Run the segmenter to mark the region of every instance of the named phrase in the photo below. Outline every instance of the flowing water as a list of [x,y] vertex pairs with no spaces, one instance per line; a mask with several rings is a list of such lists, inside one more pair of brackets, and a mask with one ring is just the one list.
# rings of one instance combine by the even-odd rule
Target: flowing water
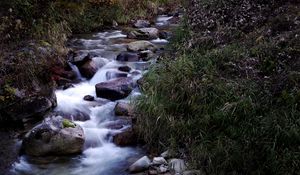
[[[128,77],[132,77],[135,81],[141,78],[153,61],[143,62],[119,62],[115,60],[116,56],[121,52],[126,50],[127,36],[120,31],[107,31],[105,32],[78,36],[71,41],[70,47],[83,53],[88,53],[94,56],[93,60],[98,65],[99,69],[92,79],[88,80],[84,79],[80,74],[77,67],[71,64],[72,69],[76,72],[81,82],[66,90],[57,90],[56,93],[58,105],[55,110],[67,113],[71,113],[79,111],[90,115],[90,120],[84,121],[74,121],[81,126],[84,130],[86,137],[84,152],[80,155],[61,157],[54,157],[32,158],[24,155],[19,158],[18,162],[14,163],[12,172],[19,175],[112,175],[122,175],[128,174],[127,169],[133,160],[143,155],[143,151],[137,147],[118,147],[112,141],[112,136],[131,126],[125,123],[121,129],[109,129],[109,126],[118,122],[118,118],[114,114],[114,107],[118,101],[113,102],[105,99],[97,98],[95,102],[84,101],[83,98],[86,95],[96,96],[95,89],[95,84],[106,81],[113,76],[113,72],[119,72],[118,67],[126,65],[133,69],[128,73]],[[167,20],[171,17],[160,16],[157,20],[156,27],[168,26]],[[129,102],[141,94],[137,87],[128,97],[119,101]],[[162,39],[157,39],[152,42],[160,46],[164,45],[169,41]]]

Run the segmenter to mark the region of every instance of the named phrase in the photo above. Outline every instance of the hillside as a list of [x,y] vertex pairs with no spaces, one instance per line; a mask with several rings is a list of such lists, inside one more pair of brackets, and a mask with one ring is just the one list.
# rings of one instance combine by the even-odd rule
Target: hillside
[[172,48],[178,52],[162,58],[159,65],[152,68],[144,80],[143,88],[144,96],[137,102],[138,122],[141,136],[146,140],[153,152],[169,149],[189,162],[190,167],[201,170],[207,174],[298,174],[300,161],[299,147],[300,141],[299,91],[300,46],[300,35],[299,1],[259,1],[237,0],[228,1],[202,0],[193,0],[186,3],[187,16],[173,38]]

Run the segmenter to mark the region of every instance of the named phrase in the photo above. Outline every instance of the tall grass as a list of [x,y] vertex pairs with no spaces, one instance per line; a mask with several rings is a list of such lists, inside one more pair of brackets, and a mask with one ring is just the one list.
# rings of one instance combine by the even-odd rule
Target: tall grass
[[[139,132],[151,149],[158,151],[169,149],[179,153],[181,157],[188,160],[190,168],[201,169],[208,174],[299,174],[300,154],[299,150],[300,140],[300,109],[298,103],[300,99],[299,67],[299,44],[299,39],[287,37],[285,44],[280,44],[276,38],[270,38],[260,42],[256,41],[260,34],[248,34],[247,39],[241,38],[240,40],[217,47],[202,45],[192,48],[185,47],[189,29],[183,28],[177,30],[173,46],[178,51],[175,61],[171,58],[166,57],[146,74],[142,90],[144,95],[136,101],[136,107]],[[298,31],[290,31],[289,36],[294,36]]]

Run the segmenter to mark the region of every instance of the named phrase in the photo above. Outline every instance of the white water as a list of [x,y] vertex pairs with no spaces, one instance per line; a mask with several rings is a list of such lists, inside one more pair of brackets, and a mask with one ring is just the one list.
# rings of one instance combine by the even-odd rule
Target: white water
[[[85,121],[74,121],[84,129],[86,139],[83,153],[77,156],[60,158],[47,164],[42,164],[30,163],[28,156],[21,156],[19,161],[13,165],[13,172],[19,175],[117,175],[128,174],[126,170],[130,163],[127,159],[140,156],[141,152],[138,148],[133,148],[129,147],[123,148],[117,146],[112,143],[112,136],[131,126],[124,124],[121,129],[110,129],[106,127],[119,121],[114,115],[114,108],[117,102],[113,102],[104,99],[96,98],[96,102],[83,101],[84,95],[91,95],[96,97],[95,88],[96,83],[107,81],[107,71],[118,71],[118,67],[126,65],[132,68],[132,71],[127,75],[137,81],[145,73],[151,62],[134,62],[128,63],[115,61],[115,55],[126,49],[125,44],[113,44],[113,40],[127,37],[119,31],[112,31],[110,32],[104,32],[93,35],[91,39],[79,39],[84,52],[93,52],[99,54],[93,58],[99,69],[92,79],[88,81],[82,78],[76,66],[71,67],[75,70],[82,82],[66,90],[57,90],[56,93],[58,105],[55,110],[67,113],[72,113],[78,111],[88,114],[91,120]],[[139,89],[134,89],[130,96],[120,101],[128,101],[141,95]],[[166,40],[156,39],[152,43],[167,43]],[[168,18],[164,17],[160,17],[157,22],[165,22]],[[107,51],[111,51],[107,56]]]

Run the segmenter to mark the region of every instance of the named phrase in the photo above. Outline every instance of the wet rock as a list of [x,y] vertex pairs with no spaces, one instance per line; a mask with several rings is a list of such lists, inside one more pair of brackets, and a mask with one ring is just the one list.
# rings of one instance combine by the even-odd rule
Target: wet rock
[[129,75],[127,73],[114,71],[108,71],[106,74],[106,79],[109,80],[122,77],[126,77]]
[[93,60],[87,60],[85,63],[79,66],[78,67],[79,70],[82,75],[83,76],[89,79],[93,77],[97,71],[97,66]]
[[115,115],[118,116],[131,116],[133,113],[133,108],[130,104],[122,102],[118,102],[116,105],[114,111],[115,109]]
[[131,92],[134,86],[133,80],[132,78],[124,77],[123,78],[119,78],[115,79],[105,82],[100,83],[95,85],[97,97],[103,98],[111,100],[118,100],[127,97]]
[[149,158],[146,156],[145,156],[141,158],[134,163],[129,167],[129,171],[132,173],[142,172],[143,171],[147,170],[150,166],[151,162]]
[[186,170],[186,166],[184,160],[180,159],[171,159],[169,163],[169,167],[170,169],[175,171],[175,173],[181,173],[185,171]]
[[171,36],[171,32],[165,31],[160,31],[159,34],[159,38],[162,39],[169,39]]
[[131,70],[132,69],[128,66],[122,66],[118,68],[119,71],[126,72],[130,72]]
[[86,95],[86,97],[85,95],[83,99],[86,101],[94,101],[95,100],[94,96],[88,95]]
[[146,40],[157,39],[159,34],[159,33],[158,29],[154,28],[139,28],[141,29],[134,30],[130,32],[129,31],[128,38],[133,39]]
[[106,124],[105,127],[110,129],[117,130],[124,128],[126,126],[132,125],[132,119],[126,118],[122,118],[117,120]]
[[153,163],[154,165],[158,165],[167,164],[167,161],[162,157],[154,157],[153,159]]
[[61,88],[64,90],[71,88],[75,87],[74,86],[72,83],[68,83],[66,84]]
[[156,46],[150,42],[148,41],[134,41],[136,42],[132,42],[128,44],[127,49],[129,51],[137,52],[140,51],[150,50],[154,52],[157,50]]
[[24,150],[27,155],[35,156],[56,155],[65,155],[78,153],[82,152],[85,139],[84,132],[82,128],[74,123],[61,117],[50,117],[52,118],[47,118],[40,124],[35,127],[25,135],[22,146]]
[[129,146],[133,146],[137,144],[137,136],[135,132],[134,132],[132,128],[129,128],[124,131],[115,135],[113,138],[113,142],[117,145],[122,147]]
[[51,88],[47,88],[43,91],[37,94],[32,96],[28,96],[24,97],[14,104],[9,106],[4,109],[6,111],[3,113],[13,121],[19,121],[25,124],[28,123],[34,123],[42,120],[44,115],[52,109],[57,106],[56,97],[54,92]]
[[157,175],[158,173],[158,171],[156,170],[149,170],[148,173],[148,175]]
[[137,20],[134,24],[133,26],[137,28],[151,27],[150,26],[150,22],[146,20]]
[[140,55],[141,59],[144,61],[149,61],[151,59],[156,57],[154,53],[152,51],[148,50],[144,51],[141,51],[139,55]]
[[55,80],[57,81],[55,81],[57,85],[57,86],[62,87],[67,86],[65,85],[70,84],[73,82],[69,79],[68,79],[61,77],[56,77]]
[[69,55],[72,55],[68,57],[70,62],[76,65],[77,64],[81,64],[81,63],[91,59],[91,55],[89,53],[82,51],[75,51],[77,52],[73,52],[72,54]]
[[116,59],[117,61],[121,61],[126,62],[124,61],[129,62],[135,62],[139,61],[139,55],[137,53],[123,52],[119,54]]

